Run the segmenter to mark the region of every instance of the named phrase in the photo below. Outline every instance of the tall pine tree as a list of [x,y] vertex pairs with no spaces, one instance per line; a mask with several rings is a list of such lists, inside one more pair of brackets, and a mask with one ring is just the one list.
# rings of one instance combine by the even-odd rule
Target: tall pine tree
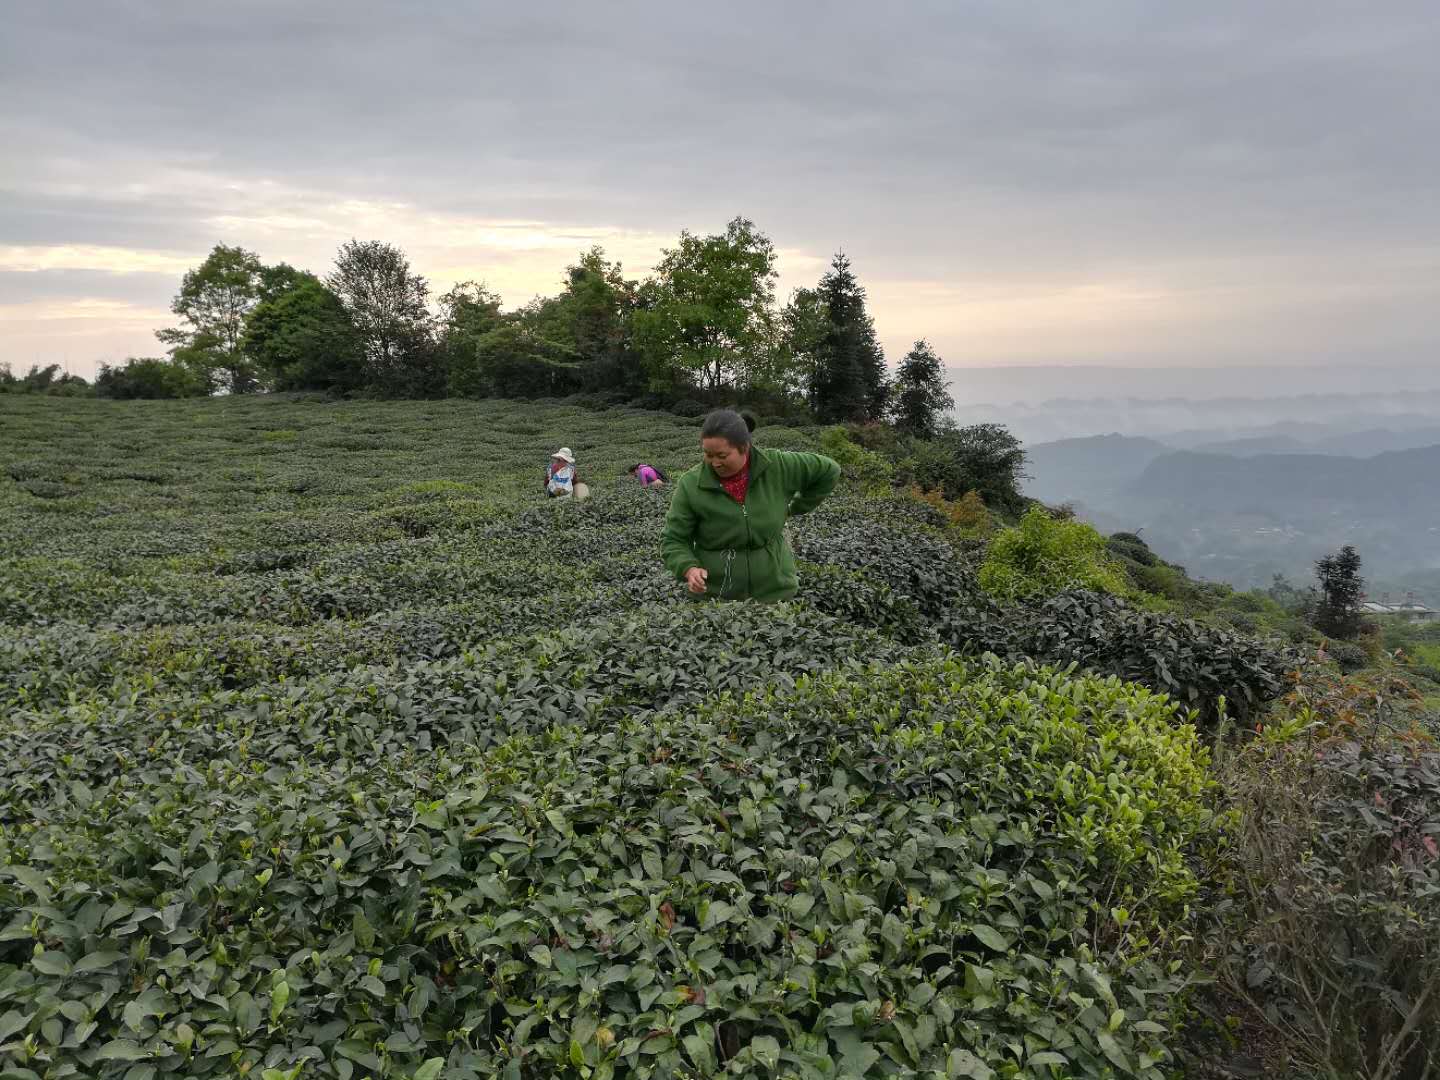
[[942,362],[928,342],[922,339],[917,342],[902,362],[895,382],[893,409],[895,426],[900,432],[922,438],[932,438],[938,433],[945,413],[955,405],[943,376]]
[[1320,586],[1320,595],[1313,620],[1315,627],[1328,636],[1342,640],[1352,639],[1358,636],[1364,625],[1363,606],[1365,583],[1360,574],[1361,558],[1353,546],[1345,545],[1340,551],[1316,561],[1316,573]]
[[853,273],[850,262],[842,252],[835,256],[830,270],[821,280],[817,291],[826,314],[826,329],[816,353],[816,362],[811,384],[811,407],[821,422],[878,421],[884,414],[889,391],[883,354],[865,304],[866,294]]

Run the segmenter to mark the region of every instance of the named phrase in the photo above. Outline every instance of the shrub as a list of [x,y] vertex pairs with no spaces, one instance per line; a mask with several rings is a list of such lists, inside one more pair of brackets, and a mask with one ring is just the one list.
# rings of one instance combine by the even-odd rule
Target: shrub
[[1365,650],[1357,645],[1341,642],[1335,642],[1326,647],[1326,651],[1329,657],[1342,671],[1347,673],[1356,671],[1366,666],[1370,659]]
[[678,416],[689,418],[699,418],[704,416],[712,410],[712,406],[695,399],[680,399],[669,406],[669,411]]
[[1070,589],[1085,589],[1121,594],[1128,591],[1123,575],[1107,554],[1104,539],[1089,525],[1079,522],[1058,521],[1039,507],[1032,507],[1022,518],[1018,527],[1004,530],[992,540],[988,554],[980,570],[979,583],[989,593],[1003,599],[1051,596]]
[[839,463],[847,476],[853,479],[866,491],[879,491],[887,489],[893,481],[894,470],[881,454],[866,448],[852,440],[845,426],[837,425],[825,429],[819,441],[821,451]]
[[[343,402],[229,398],[132,408],[4,396],[0,416],[10,478],[0,482],[0,999],[0,1075],[163,1080],[173,1076],[429,1077],[680,1074],[785,1075],[1159,1076],[1179,1016],[1183,974],[1172,964],[1215,839],[1202,753],[1177,707],[1130,684],[1009,664],[1045,654],[1168,689],[1185,706],[1264,687],[1271,659],[1255,645],[1089,593],[1000,605],[975,585],[980,544],[958,541],[938,508],[889,490],[879,499],[844,491],[789,526],[802,567],[802,596],[777,606],[689,604],[658,564],[654,544],[670,491],[643,491],[622,470],[636,460],[693,460],[694,421],[629,409],[600,414],[564,404]],[[580,450],[595,493],[586,504],[555,506],[536,491],[536,462],[562,441]],[[67,498],[36,499],[17,486],[33,480],[71,490]],[[813,431],[787,427],[765,437],[811,448]],[[964,666],[946,647],[1001,656]]]
[[1360,1075],[1387,1080],[1422,1080],[1440,1064],[1440,862],[1440,753],[1416,753],[1385,741],[1373,748],[1354,742],[1334,744],[1317,753],[1310,737],[1259,741],[1229,763],[1226,782],[1240,815],[1235,848],[1238,951],[1221,953],[1228,985],[1239,995],[1257,999],[1296,1055],[1325,1075]]
[[[663,1076],[686,1070],[868,1075],[962,1068],[972,1076],[1018,1068],[1160,1077],[1182,981],[1168,972],[1157,947],[1198,886],[1186,859],[1214,842],[1203,753],[1166,704],[1132,687],[995,665],[973,670],[945,660],[836,673],[655,714],[544,713],[545,696],[493,662],[453,669],[506,700],[484,745],[462,737],[467,712],[437,713],[405,686],[385,697],[354,686],[288,697],[236,724],[193,719],[173,730],[163,758],[144,753],[156,728],[123,723],[76,743],[63,777],[48,759],[49,737],[9,745],[10,806],[42,821],[7,849],[3,961],[14,974],[0,991],[5,1026],[30,1065],[69,1062],[98,1077],[118,1077],[138,1064],[161,1078],[294,1068],[316,1075],[427,1075],[543,1077],[583,1066],[598,1075]],[[1062,815],[1029,797],[1029,791],[1054,792]]]
[[1025,453],[1019,441],[1000,424],[982,424],[947,431],[933,439],[904,439],[900,445],[898,474],[903,483],[915,482],[923,488],[941,490],[948,499],[959,499],[969,491],[977,491],[987,506],[1010,513],[1017,513],[1026,504],[1019,492],[1019,483],[1024,477]]
[[978,538],[988,536],[996,527],[996,522],[977,492],[971,490],[958,500],[950,501],[939,491],[925,491],[913,484],[909,490],[910,497],[936,508],[944,523],[968,536]]
[[207,391],[201,380],[188,368],[170,361],[154,358],[130,358],[121,368],[102,364],[95,383],[96,396],[118,399],[158,399],[203,396]]
[[1251,638],[1173,615],[1134,609],[1118,598],[1097,593],[1075,592],[1003,609],[988,601],[969,599],[955,605],[939,618],[939,639],[968,653],[990,652],[1009,657],[1031,657],[1048,664],[1075,664],[1086,670],[1120,677],[1169,694],[1184,707],[1196,709],[1201,722],[1212,726],[1219,718],[1222,698],[1234,714],[1246,719],[1280,695],[1284,688],[1283,675],[1295,660]]

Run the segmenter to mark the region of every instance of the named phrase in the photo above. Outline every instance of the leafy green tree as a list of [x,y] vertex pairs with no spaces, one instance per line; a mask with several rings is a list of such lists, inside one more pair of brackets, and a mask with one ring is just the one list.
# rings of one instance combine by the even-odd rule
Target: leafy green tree
[[955,406],[944,379],[942,361],[924,339],[917,341],[902,363],[894,385],[894,422],[898,431],[920,438],[933,438],[939,431],[946,413]]
[[102,365],[95,383],[95,389],[98,396],[121,400],[136,399],[163,399],[202,396],[210,392],[201,375],[184,363],[160,358],[131,358],[122,366]]
[[259,277],[258,294],[260,302],[276,299],[281,295],[300,284],[318,280],[314,275],[283,262],[272,265],[262,266]]
[[157,331],[157,337],[170,348],[172,359],[191,369],[210,392],[251,393],[262,388],[252,364],[241,348],[246,318],[260,298],[262,266],[256,255],[242,248],[216,245],[201,265],[185,274],[171,310],[183,320],[183,326]]
[[1313,621],[1316,629],[1329,636],[1341,640],[1351,640],[1359,635],[1365,624],[1361,607],[1364,598],[1365,582],[1360,573],[1361,559],[1353,545],[1345,545],[1340,551],[1322,558],[1316,562],[1316,575],[1320,590]]
[[365,378],[364,352],[360,337],[339,297],[312,275],[295,272],[284,287],[251,311],[242,347],[257,369],[267,374],[275,390],[318,390],[343,393],[361,388]]
[[538,331],[532,311],[505,323],[481,337],[477,343],[478,374],[485,392],[499,397],[520,398],[559,396],[575,392],[580,383],[580,366],[572,349],[545,337]]
[[581,382],[584,390],[606,390],[635,395],[645,390],[646,371],[631,342],[631,320],[638,303],[638,284],[624,277],[620,264],[607,261],[601,248],[594,247],[567,269],[565,288],[559,296],[542,304],[538,314],[542,333],[551,340],[568,344],[582,363]]
[[866,292],[855,277],[848,258],[842,253],[837,253],[827,274],[822,278],[817,291],[826,313],[826,330],[818,349],[810,391],[812,409],[823,422],[874,421],[883,418],[889,393],[884,357],[870,316],[866,308]]
[[446,392],[448,396],[483,397],[492,391],[481,365],[480,342],[487,334],[505,324],[507,320],[500,310],[501,300],[498,294],[479,282],[468,281],[457,284],[440,298],[439,346],[446,374]]
[[1021,443],[1002,424],[982,424],[959,428],[942,429],[934,439],[910,439],[905,449],[906,457],[900,478],[915,483],[928,490],[941,490],[947,499],[960,499],[967,491],[976,491],[988,507],[1016,512],[1025,504],[1018,485],[1024,477],[1025,452]]
[[814,289],[800,288],[794,290],[780,316],[778,349],[785,378],[786,392],[801,396],[808,394],[815,380],[821,349],[825,341],[829,326],[826,307],[818,291]]
[[729,223],[724,233],[701,237],[682,231],[678,245],[665,251],[653,278],[645,284],[633,322],[636,342],[643,354],[655,389],[673,389],[689,383],[708,391],[744,384],[748,368],[771,346],[776,258],[772,242],[747,219],[737,217]]
[[444,391],[444,371],[432,332],[428,300],[428,286],[424,278],[411,272],[409,262],[399,248],[377,241],[350,241],[341,247],[332,273],[325,283],[340,297],[361,338],[367,362],[367,385],[381,394],[405,397],[431,397]]

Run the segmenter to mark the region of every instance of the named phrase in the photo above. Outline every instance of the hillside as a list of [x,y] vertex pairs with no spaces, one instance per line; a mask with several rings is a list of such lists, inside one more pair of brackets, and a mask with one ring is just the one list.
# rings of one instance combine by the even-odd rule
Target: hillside
[[1187,566],[1193,574],[1244,588],[1267,586],[1275,574],[1308,579],[1314,560],[1349,543],[1362,550],[1370,576],[1400,590],[1425,588],[1440,563],[1440,443],[1358,457],[1323,451],[1326,445],[1397,441],[1423,433],[1418,429],[1411,433],[1384,431],[1331,436],[1278,434],[1213,444],[1209,450],[1174,450],[1155,440],[1112,435],[1045,443],[1028,448],[1026,493],[1052,505],[1068,501],[1104,532],[1141,530],[1160,555]]
[[[1165,686],[1211,724],[1219,698],[1257,708],[1280,690],[1278,656],[1246,639],[1087,593],[999,605],[976,589],[972,558],[929,504],[848,489],[790,526],[804,584],[797,602],[776,607],[690,603],[658,563],[657,540],[668,492],[641,490],[623,469],[643,457],[677,474],[697,456],[695,421],[655,413],[492,401],[383,403],[264,399],[129,404],[35,399],[0,406],[0,818],[24,826],[0,834],[0,1026],[29,1057],[98,1077],[276,1075],[431,1077],[705,1074],[774,1075],[782,1059],[803,1076],[990,1075],[1024,1060],[1033,1075],[1122,1073],[1157,1080],[1177,1047],[1182,983],[1169,973],[1194,922],[1195,862],[1217,842],[1200,738],[1171,702],[1137,685]],[[540,467],[560,441],[574,448],[595,496],[582,506],[544,500]],[[759,432],[770,448],[813,446],[814,431],[774,427]],[[1127,677],[1129,683],[1037,670],[1027,656]],[[1149,898],[1135,913],[1106,913],[1130,895]]]
[[1342,512],[1387,513],[1421,517],[1432,514],[1440,469],[1440,445],[1386,453],[1367,458],[1312,454],[1268,454],[1240,459],[1229,455],[1180,452],[1158,456],[1146,466],[1128,493],[1144,498],[1180,501],[1197,509],[1232,509],[1253,504],[1277,515],[1322,512],[1324,508]]
[[1025,488],[1026,494],[1048,503],[1076,502],[1086,505],[1105,505],[1132,485],[1153,460],[1171,451],[1167,445],[1152,439],[1109,434],[1036,444],[1027,448],[1027,469],[1031,477]]

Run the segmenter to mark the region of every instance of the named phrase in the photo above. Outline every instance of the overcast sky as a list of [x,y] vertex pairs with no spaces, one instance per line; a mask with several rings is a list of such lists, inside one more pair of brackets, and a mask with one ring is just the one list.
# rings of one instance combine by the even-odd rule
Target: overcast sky
[[324,273],[344,239],[381,239],[401,245],[439,293],[458,279],[485,279],[513,306],[557,289],[566,262],[596,242],[638,277],[682,228],[715,231],[737,213],[752,218],[779,247],[783,290],[814,282],[838,247],[851,255],[892,361],[922,335],[952,364],[1102,364],[1165,367],[1349,360],[1440,364],[1440,3],[1430,0],[979,3],[925,2],[530,3],[0,0],[0,363],[59,362],[88,375],[99,361],[160,352],[154,337],[182,275],[220,241]]

